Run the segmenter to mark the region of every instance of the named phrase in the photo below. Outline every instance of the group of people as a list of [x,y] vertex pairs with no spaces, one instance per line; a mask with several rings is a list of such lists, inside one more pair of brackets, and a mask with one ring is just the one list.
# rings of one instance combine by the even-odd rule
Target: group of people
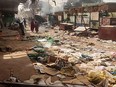
[[39,22],[36,20],[32,19],[31,22],[31,31],[34,32],[34,30],[37,34],[39,30]]
[[[19,38],[22,39],[24,38],[25,34],[25,28],[27,27],[26,24],[26,19],[20,20],[21,19],[16,19],[16,23],[18,23],[19,27],[18,31],[19,33]],[[30,27],[32,32],[36,31],[34,32],[38,33],[39,29],[39,22],[36,20],[32,19],[31,22],[30,26],[31,25],[31,27]]]
[[[15,25],[11,25],[9,28],[9,29],[18,31],[19,35],[18,34],[18,39],[23,40],[23,39],[25,36],[25,30],[26,32],[25,28],[27,27],[26,23],[26,19],[24,17],[23,19],[15,18],[15,23],[19,25],[16,25],[19,27],[15,27]],[[30,27],[32,32],[34,32],[38,33],[39,29],[39,22],[37,20],[33,19],[32,19],[30,24],[31,26]],[[14,30],[14,28],[15,28],[15,29]]]

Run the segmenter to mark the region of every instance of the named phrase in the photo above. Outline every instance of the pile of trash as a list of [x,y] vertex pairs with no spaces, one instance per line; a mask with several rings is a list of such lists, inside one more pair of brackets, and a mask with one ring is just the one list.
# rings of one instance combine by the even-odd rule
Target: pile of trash
[[[116,67],[115,63],[116,59],[116,53],[114,52],[106,51],[102,49],[100,49],[94,48],[95,44],[93,43],[89,43],[84,47],[79,46],[78,42],[76,45],[73,41],[70,40],[70,41],[66,39],[62,41],[57,39],[57,40],[54,39],[50,37],[48,38],[37,39],[37,41],[42,43],[43,46],[38,46],[38,45],[31,48],[30,52],[26,53],[33,62],[33,65],[38,74],[33,76],[28,80],[25,81],[25,83],[36,84],[40,85],[53,86],[74,87],[72,86],[79,87],[115,87],[116,85]],[[60,45],[59,45],[55,43],[60,43]]]

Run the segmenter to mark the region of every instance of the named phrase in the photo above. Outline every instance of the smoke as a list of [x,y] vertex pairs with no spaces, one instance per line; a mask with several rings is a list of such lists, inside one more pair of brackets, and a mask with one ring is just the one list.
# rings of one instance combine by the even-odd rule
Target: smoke
[[46,14],[50,14],[50,13],[54,14],[56,12],[65,10],[63,9],[65,8],[69,8],[73,6],[81,6],[82,3],[93,3],[108,2],[116,2],[116,0],[27,0],[27,2],[25,3],[20,3],[18,7],[18,16],[22,18],[23,17],[28,17],[26,18],[33,17],[34,17],[35,13],[36,14],[43,16],[46,16]]
[[[56,12],[65,10],[64,9],[64,5],[66,1],[67,3],[67,0],[27,0],[27,2],[25,3],[20,3],[18,7],[18,16],[20,17],[24,17],[25,19],[25,17],[29,18],[30,17],[34,17],[35,13],[36,14],[43,16],[46,16],[46,14],[50,14],[50,13],[54,14]],[[31,2],[34,1],[33,3]]]
[[40,15],[45,15],[50,13],[54,14],[56,12],[65,10],[64,9],[64,3],[68,0],[40,0],[41,8]]
[[37,0],[27,0],[27,2],[25,3],[20,3],[18,7],[18,17],[21,18],[29,18],[29,17],[33,18],[35,14],[37,14],[39,7],[39,1]]

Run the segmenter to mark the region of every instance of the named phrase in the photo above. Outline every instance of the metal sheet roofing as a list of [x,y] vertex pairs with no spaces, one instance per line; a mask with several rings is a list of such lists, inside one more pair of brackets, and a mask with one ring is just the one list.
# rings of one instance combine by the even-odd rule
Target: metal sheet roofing
[[23,3],[27,1],[25,0],[0,0],[0,10],[5,11],[3,10],[13,11],[17,11],[17,10],[19,3]]

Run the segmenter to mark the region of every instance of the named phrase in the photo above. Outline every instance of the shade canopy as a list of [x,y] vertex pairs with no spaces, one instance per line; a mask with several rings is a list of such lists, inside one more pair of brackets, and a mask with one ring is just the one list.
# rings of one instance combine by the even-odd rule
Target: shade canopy
[[25,0],[0,0],[0,10],[3,11],[18,11],[18,7],[19,3],[23,3],[27,1]]

